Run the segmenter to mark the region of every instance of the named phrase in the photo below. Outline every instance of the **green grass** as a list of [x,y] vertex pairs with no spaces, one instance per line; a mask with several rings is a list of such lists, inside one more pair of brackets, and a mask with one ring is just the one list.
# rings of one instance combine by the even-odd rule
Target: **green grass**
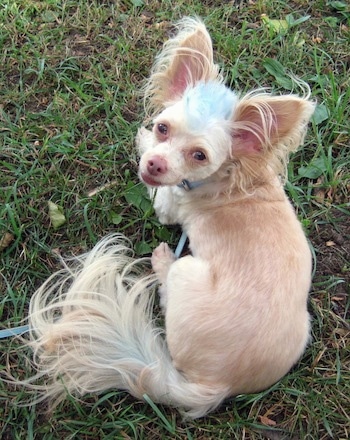
[[[42,405],[24,408],[17,405],[26,397],[24,391],[0,383],[0,436],[5,439],[203,439],[346,439],[350,431],[349,279],[349,223],[350,161],[349,157],[350,105],[350,10],[346,1],[335,2],[322,0],[285,2],[272,0],[248,2],[152,1],[3,0],[0,10],[0,241],[7,233],[8,243],[0,247],[0,318],[2,327],[15,326],[25,317],[31,293],[58,265],[55,250],[63,254],[78,253],[89,248],[102,236],[118,229],[131,238],[139,254],[150,252],[160,240],[176,245],[180,229],[159,226],[137,174],[137,157],[134,147],[134,136],[144,117],[140,90],[156,53],[169,34],[170,24],[183,16],[196,14],[204,18],[213,37],[218,62],[224,67],[228,85],[237,90],[244,91],[267,86],[277,93],[299,92],[290,79],[291,74],[308,82],[319,105],[303,148],[293,156],[288,168],[289,180],[286,187],[311,242],[317,263],[310,301],[313,340],[299,364],[268,392],[238,398],[228,402],[206,418],[185,423],[175,410],[141,402],[117,391],[84,399],[84,403],[68,400],[49,415]],[[1,370],[9,369],[21,378],[31,373],[17,339],[1,340]],[[55,230],[48,215],[48,200],[62,207],[67,222]],[[287,19],[290,26],[283,34],[263,24],[261,13],[272,19]]]

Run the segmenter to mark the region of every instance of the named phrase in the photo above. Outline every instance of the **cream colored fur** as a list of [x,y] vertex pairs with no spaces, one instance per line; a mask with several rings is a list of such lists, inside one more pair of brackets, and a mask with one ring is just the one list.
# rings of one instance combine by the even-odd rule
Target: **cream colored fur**
[[[146,392],[152,400],[184,409],[190,417],[203,416],[229,396],[260,391],[270,386],[286,374],[302,355],[309,338],[309,319],[307,301],[311,272],[311,256],[304,233],[284,192],[281,180],[289,154],[302,142],[314,105],[306,98],[252,93],[238,98],[230,118],[210,124],[199,132],[189,130],[183,110],[183,93],[200,82],[222,81],[219,70],[214,63],[211,40],[203,24],[199,20],[185,19],[180,26],[178,34],[168,42],[157,59],[145,91],[148,108],[155,117],[153,130],[140,129],[137,140],[141,154],[140,175],[155,196],[155,209],[162,223],[180,223],[189,236],[191,255],[177,259],[165,243],[160,244],[153,253],[152,264],[155,274],[147,273],[144,260],[135,260],[130,254],[130,245],[121,235],[107,236],[90,252],[51,277],[33,296],[30,309],[31,341],[39,374],[26,384],[40,390],[34,382],[42,377],[47,381],[41,394],[57,403],[67,392],[77,395],[117,388],[122,389],[141,399]],[[165,338],[152,319],[153,290],[156,278],[160,283],[161,302],[164,308],[166,327]],[[201,182],[199,186],[188,192],[177,186],[184,179]]]

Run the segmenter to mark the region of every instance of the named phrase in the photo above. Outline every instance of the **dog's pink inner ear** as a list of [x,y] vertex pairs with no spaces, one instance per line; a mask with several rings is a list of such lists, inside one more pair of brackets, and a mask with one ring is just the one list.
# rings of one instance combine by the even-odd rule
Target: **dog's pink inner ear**
[[256,153],[262,150],[264,142],[264,123],[263,118],[256,106],[244,103],[240,103],[235,113],[233,127],[233,147],[234,151],[249,153]]
[[213,51],[210,36],[198,29],[196,32],[188,36],[177,50],[168,71],[168,76],[170,79],[170,98],[175,98],[181,96],[189,85],[193,85],[200,81],[207,81],[210,79],[215,79],[217,75],[216,67],[213,61]]
[[172,77],[169,91],[171,95],[170,98],[173,99],[177,97],[181,97],[185,91],[188,85],[192,84],[193,79],[195,75],[193,74],[196,70],[195,64],[191,58],[187,56],[181,55],[175,59],[171,67],[172,73],[171,77]]
[[238,152],[255,153],[260,152],[262,148],[262,144],[259,138],[252,133],[248,130],[241,129],[243,130],[238,130],[234,131],[233,136],[233,149]]

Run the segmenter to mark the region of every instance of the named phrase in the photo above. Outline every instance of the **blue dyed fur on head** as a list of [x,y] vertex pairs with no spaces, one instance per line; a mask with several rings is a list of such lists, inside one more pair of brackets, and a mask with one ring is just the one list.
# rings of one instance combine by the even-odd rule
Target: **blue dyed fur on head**
[[237,101],[237,95],[228,88],[222,84],[214,82],[201,82],[192,87],[188,88],[185,92],[183,96],[185,115],[188,126],[190,130],[201,130],[211,123],[226,121],[231,117]]

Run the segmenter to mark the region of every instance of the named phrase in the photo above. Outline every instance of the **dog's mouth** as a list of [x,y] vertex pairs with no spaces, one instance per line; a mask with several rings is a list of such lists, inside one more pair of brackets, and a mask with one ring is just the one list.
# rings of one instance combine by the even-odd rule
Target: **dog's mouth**
[[157,187],[161,186],[161,184],[162,183],[158,182],[151,177],[150,176],[149,174],[142,172],[141,172],[140,176],[143,182],[148,185],[150,186]]

